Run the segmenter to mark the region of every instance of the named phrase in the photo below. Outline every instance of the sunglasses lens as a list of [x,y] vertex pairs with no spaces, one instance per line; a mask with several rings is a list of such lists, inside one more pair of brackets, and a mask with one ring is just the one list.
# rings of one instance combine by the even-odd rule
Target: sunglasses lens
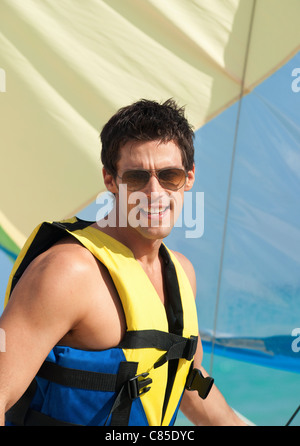
[[173,168],[175,169],[166,169],[159,172],[158,177],[159,181],[162,186],[163,187],[170,190],[177,190],[181,188],[185,184],[186,178],[185,170]]
[[[157,177],[161,186],[164,188],[175,191],[181,188],[185,184],[186,178],[186,174],[183,169],[175,168],[170,168],[157,171]],[[137,191],[143,189],[149,181],[151,174],[148,170],[130,170],[125,172],[122,177],[122,182],[126,184],[128,189],[132,191]]]
[[151,174],[147,171],[139,170],[130,170],[132,171],[127,171],[123,174],[122,178],[123,184],[124,182],[127,186],[128,190],[136,191],[141,189],[146,185],[149,180]]

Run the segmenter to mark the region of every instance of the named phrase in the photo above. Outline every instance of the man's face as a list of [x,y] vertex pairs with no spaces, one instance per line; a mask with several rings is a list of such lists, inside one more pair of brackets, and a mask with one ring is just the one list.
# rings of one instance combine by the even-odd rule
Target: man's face
[[[194,181],[194,169],[185,173],[184,184],[177,190],[170,190],[160,183],[158,179],[155,175],[155,171],[168,168],[175,168],[184,170],[181,153],[180,149],[175,142],[171,141],[164,143],[157,141],[150,141],[142,142],[130,141],[120,148],[120,158],[117,164],[117,177],[114,179],[104,171],[104,180],[109,190],[115,194],[116,198],[116,206],[120,213],[121,220],[126,222],[127,227],[136,230],[141,235],[149,239],[161,239],[167,236],[170,232],[182,209],[184,192],[191,189]],[[123,182],[124,174],[130,170],[137,170],[142,169],[151,171],[151,175],[148,182],[137,190],[131,191],[130,186]]]

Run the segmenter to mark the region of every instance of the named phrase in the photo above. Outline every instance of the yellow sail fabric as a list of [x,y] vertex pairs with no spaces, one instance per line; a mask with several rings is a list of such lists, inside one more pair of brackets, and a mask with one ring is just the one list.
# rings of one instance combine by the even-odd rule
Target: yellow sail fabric
[[172,97],[186,107],[187,117],[197,129],[252,89],[296,53],[300,43],[299,30],[300,0],[186,0],[85,0],[1,0],[0,7],[0,85],[1,152],[0,175],[0,226],[19,247],[39,221],[59,219],[72,215],[94,199],[103,188],[101,174],[99,132],[103,124],[118,108],[141,98],[163,100]]

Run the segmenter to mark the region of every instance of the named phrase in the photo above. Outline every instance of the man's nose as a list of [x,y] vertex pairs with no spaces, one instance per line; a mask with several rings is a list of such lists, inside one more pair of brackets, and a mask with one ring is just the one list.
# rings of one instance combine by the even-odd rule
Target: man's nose
[[145,186],[143,190],[144,193],[150,196],[151,193],[156,192],[160,192],[163,190],[164,190],[162,186],[160,184],[157,177],[156,178],[155,172],[151,172],[151,174],[150,178],[148,182]]

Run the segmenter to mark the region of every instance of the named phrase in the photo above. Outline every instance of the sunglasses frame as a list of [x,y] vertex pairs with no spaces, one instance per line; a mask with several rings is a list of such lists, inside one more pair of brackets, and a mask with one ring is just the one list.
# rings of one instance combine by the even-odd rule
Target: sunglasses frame
[[[129,169],[123,172],[122,176],[121,176],[117,174],[116,176],[121,179],[122,183],[123,181],[123,177],[125,173],[137,171],[138,172],[147,172],[149,175],[148,179],[142,187],[138,189],[132,189],[128,188],[128,190],[135,191],[137,191],[143,189],[148,183],[152,175],[153,176],[154,175],[158,181],[161,186],[165,189],[176,191],[182,188],[186,184],[186,180],[188,176],[188,175],[184,168],[172,167],[165,167],[167,168],[157,169]],[[159,176],[160,173],[168,170],[175,170],[179,171],[184,172],[185,176],[185,179],[184,184],[177,188],[168,188],[163,185],[160,181]],[[126,184],[128,183],[123,183]]]

